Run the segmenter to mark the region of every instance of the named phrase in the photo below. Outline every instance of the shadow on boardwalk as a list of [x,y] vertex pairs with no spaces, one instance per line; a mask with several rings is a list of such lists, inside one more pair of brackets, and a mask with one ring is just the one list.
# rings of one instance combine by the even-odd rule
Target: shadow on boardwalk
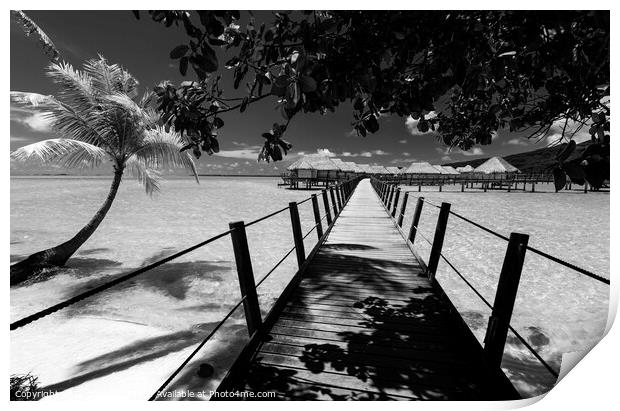
[[371,246],[359,244],[332,244],[326,244],[316,257],[292,298],[262,343],[246,371],[233,385],[233,389],[275,393],[282,399],[376,400],[381,399],[499,399],[504,395],[480,365],[477,353],[455,324],[454,318],[412,257],[394,259]]

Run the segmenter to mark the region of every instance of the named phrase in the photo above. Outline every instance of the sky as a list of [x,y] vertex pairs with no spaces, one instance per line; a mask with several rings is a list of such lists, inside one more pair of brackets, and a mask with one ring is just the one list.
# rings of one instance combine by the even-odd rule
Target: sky
[[[335,113],[297,115],[290,123],[285,138],[293,144],[293,150],[280,162],[273,163],[257,162],[258,153],[264,140],[260,134],[269,130],[274,122],[282,122],[280,115],[274,108],[275,97],[250,105],[244,113],[232,112],[221,115],[226,124],[219,132],[220,153],[212,156],[203,155],[196,163],[201,174],[281,174],[292,161],[305,154],[320,153],[360,164],[406,166],[415,161],[427,161],[435,165],[497,155],[503,156],[544,147],[559,138],[560,124],[552,128],[548,136],[539,141],[528,140],[521,135],[500,129],[490,145],[476,147],[467,152],[456,149],[450,150],[432,132],[423,134],[418,131],[413,118],[385,117],[380,119],[380,131],[363,138],[356,135],[351,126],[353,118],[351,104],[341,104]],[[163,80],[169,80],[177,84],[186,79],[195,80],[190,69],[186,78],[179,74],[177,62],[169,58],[169,53],[176,45],[186,43],[185,30],[173,26],[169,28],[154,22],[146,14],[138,21],[130,11],[25,11],[47,33],[59,50],[63,59],[78,68],[86,60],[101,54],[110,62],[120,64],[138,79],[142,90],[150,89]],[[12,23],[10,41],[10,90],[53,94],[58,90],[44,74],[48,62],[37,43],[26,37],[19,27]],[[37,112],[18,108],[11,105],[10,150],[42,140],[59,137],[51,131],[49,123]],[[35,162],[19,163],[11,160],[11,174],[37,174],[58,173],[81,174],[106,174],[107,169],[85,170],[65,170],[55,166]],[[231,73],[222,65],[225,90],[232,90]],[[271,12],[257,13],[257,20],[271,19]],[[578,142],[590,138],[585,129],[576,136]]]

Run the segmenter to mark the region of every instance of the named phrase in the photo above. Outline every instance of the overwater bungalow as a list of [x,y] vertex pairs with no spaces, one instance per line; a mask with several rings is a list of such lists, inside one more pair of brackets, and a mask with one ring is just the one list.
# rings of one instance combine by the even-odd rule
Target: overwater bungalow
[[393,166],[389,166],[385,167],[389,173],[389,174],[394,176],[399,174],[401,170],[400,169],[399,167]]
[[414,162],[404,170],[402,170],[400,174],[410,176],[415,175],[413,176],[426,175],[435,175],[442,174],[437,169],[427,162]]
[[491,174],[495,177],[503,177],[515,174],[521,171],[509,163],[504,159],[500,157],[492,157],[474,169],[472,173],[479,174],[489,175]]
[[470,165],[468,163],[468,165],[460,167],[457,167],[456,170],[457,171],[460,173],[470,173],[474,171],[474,168]]
[[442,166],[444,165],[440,166],[446,173],[447,174],[454,175],[458,175],[461,173],[451,166]]

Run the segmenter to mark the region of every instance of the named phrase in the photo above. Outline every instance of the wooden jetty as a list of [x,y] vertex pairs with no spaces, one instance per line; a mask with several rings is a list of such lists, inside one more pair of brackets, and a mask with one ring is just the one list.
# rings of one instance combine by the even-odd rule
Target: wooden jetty
[[[332,399],[501,400],[518,399],[519,395],[500,367],[509,331],[555,379],[559,374],[510,323],[526,251],[535,254],[607,285],[608,279],[528,245],[528,235],[513,233],[508,237],[452,211],[449,203],[434,204],[418,196],[412,215],[410,228],[402,230],[410,192],[401,189],[399,183],[357,177],[327,187],[320,193],[249,222],[231,222],[228,230],[138,269],[116,276],[111,280],[11,323],[10,330],[16,330],[98,294],[111,291],[117,285],[149,273],[156,268],[215,242],[231,238],[242,297],[151,396],[150,400],[161,399],[201,350],[242,306],[250,339],[230,368],[221,382],[212,399],[274,399],[248,395],[225,395],[229,393],[272,393],[279,399]],[[441,251],[450,215],[505,242],[507,246],[494,301],[487,301]],[[294,246],[259,281],[255,280],[246,230],[284,212],[289,212]],[[483,344],[478,342],[434,277],[441,259],[481,300],[491,311]],[[298,270],[266,316],[262,319],[257,290],[289,255],[296,255]],[[417,229],[424,204],[440,209],[432,241]],[[315,225],[303,235],[299,206],[311,206]],[[417,235],[432,245],[426,264],[413,246]],[[304,240],[314,232],[318,240],[307,255]]]
[[278,399],[455,399],[484,400],[515,399],[519,396],[499,367],[488,364],[481,347],[434,279],[428,276],[427,268],[414,255],[398,226],[385,208],[369,179],[361,181],[320,246],[302,265],[297,280],[280,299],[220,385],[218,391],[276,392]]

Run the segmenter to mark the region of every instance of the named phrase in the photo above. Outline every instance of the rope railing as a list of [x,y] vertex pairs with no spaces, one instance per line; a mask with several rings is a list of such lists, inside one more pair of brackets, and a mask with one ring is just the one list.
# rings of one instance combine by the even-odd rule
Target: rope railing
[[[440,256],[447,264],[478,297],[490,310],[493,310],[493,306],[465,277],[448,259],[442,252]],[[511,325],[507,325],[511,331],[521,342],[553,376],[557,378],[558,374],[537,352]],[[432,246],[432,242],[420,231],[418,227],[415,227],[418,233],[428,244]]]
[[33,314],[16,321],[10,324],[10,331],[24,326],[85,299],[91,297],[108,289],[164,264],[168,262],[215,241],[229,234],[234,230],[228,230],[193,246],[183,250],[163,259],[131,272],[99,286],[73,297]]
[[[598,281],[608,285],[610,284],[610,280],[597,274],[554,256],[542,251],[528,245],[526,249],[534,253],[552,261]],[[462,215],[451,210],[450,209],[450,214],[496,237],[509,242],[509,238]],[[431,202],[427,199],[423,198],[424,202],[436,208],[440,209],[440,206]]]
[[[458,269],[443,253],[440,246],[437,252],[439,256],[460,278],[476,295],[493,313],[495,308]],[[576,266],[527,245],[524,248],[558,263],[609,285],[609,280]],[[523,345],[544,367],[550,374],[557,378],[559,374],[542,357],[527,341],[523,336],[521,336],[508,322],[507,327]],[[511,239],[500,234],[459,214],[452,211],[447,207],[446,220],[447,222],[447,215],[451,214],[497,237],[510,242]],[[433,242],[421,232],[415,221],[412,224],[412,230],[431,246],[431,257],[434,250],[434,246]],[[435,204],[422,197],[417,197],[423,202],[433,206],[443,211],[443,207]],[[374,186],[378,193],[387,193],[385,185],[384,187]],[[389,202],[389,197],[383,197],[382,201]],[[386,206],[386,211],[390,212]],[[404,216],[401,212],[399,216]]]
[[240,300],[235,305],[223,318],[209,333],[197,346],[192,352],[181,364],[151,396],[148,401],[154,401],[176,377],[191,360],[202,348],[215,334],[221,327],[232,315],[241,305],[246,299],[246,295]]
[[[312,200],[314,195],[305,199],[283,208],[245,224],[241,223],[235,227],[188,248],[134,271],[73,297],[10,324],[10,329],[15,330],[53,313],[108,289],[123,282],[134,278],[155,268],[226,236],[232,234],[234,246],[235,242],[233,232],[239,229],[244,240],[247,254],[247,239],[245,233],[245,228],[252,226],[281,213],[287,210],[291,210],[292,218],[294,213],[298,225],[299,217],[297,206]],[[325,190],[330,190],[332,204],[330,208],[324,190],[325,214],[318,220],[319,210],[315,207],[316,224],[301,238],[302,242],[306,238],[321,225],[322,221],[326,218],[333,224],[336,218],[346,203],[359,178],[335,185]],[[157,399],[165,389],[179,374],[183,369],[195,356],[242,304],[248,304],[248,295],[242,290],[243,296],[198,345],[176,370],[172,373],[149,399],[149,401]],[[265,282],[275,271],[298,247],[294,246],[280,259],[260,281],[254,285],[254,291]],[[338,190],[338,203],[336,203],[333,189]],[[334,211],[334,220],[329,220],[331,207]],[[250,328],[250,320],[246,318],[249,330]],[[250,266],[250,274],[253,275]],[[235,254],[239,250],[235,249]]]

